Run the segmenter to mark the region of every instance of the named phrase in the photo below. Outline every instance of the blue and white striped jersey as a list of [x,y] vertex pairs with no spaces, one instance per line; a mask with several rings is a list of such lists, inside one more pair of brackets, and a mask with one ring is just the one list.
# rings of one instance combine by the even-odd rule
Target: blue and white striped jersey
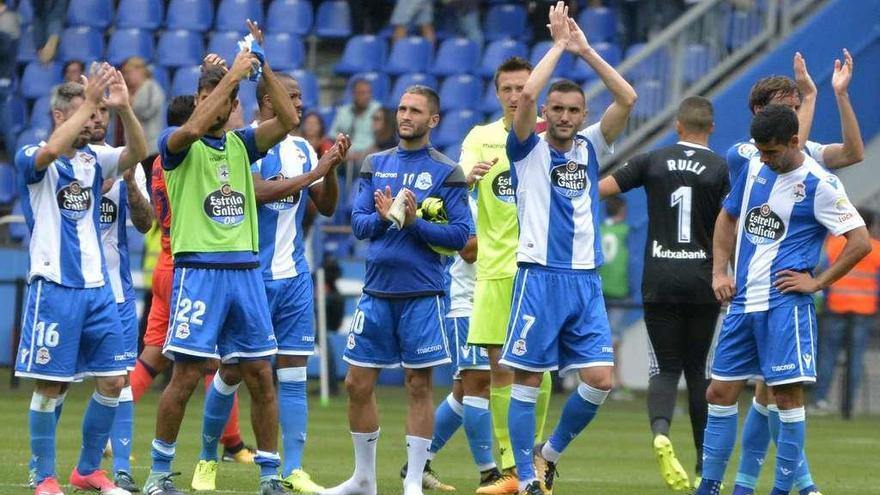
[[508,136],[507,153],[511,163],[511,175],[515,191],[519,224],[518,263],[532,263],[555,268],[584,270],[597,268],[603,261],[598,219],[598,173],[601,161],[613,152],[613,146],[606,142],[597,123],[576,134],[571,150],[564,152],[551,148],[545,139],[533,133],[523,142],[519,142],[513,130]]
[[753,157],[735,183],[722,206],[731,215],[739,218],[735,259],[736,294],[733,299],[729,312],[734,313],[765,311],[771,308],[811,303],[813,295],[797,293],[781,294],[774,285],[778,273],[785,269],[810,273],[818,263],[822,245],[828,233],[837,236],[864,225],[864,221],[850,202],[840,180],[807,155],[799,168],[779,175],[761,162],[760,157]]
[[[303,220],[307,207],[309,189],[305,188],[294,194],[277,201],[258,205],[258,213],[260,260],[261,269],[265,280],[273,280],[289,278],[309,272],[309,267],[305,255]],[[317,164],[317,157],[315,151],[307,141],[300,137],[288,136],[267,152],[266,156],[252,165],[252,172],[259,173],[264,180],[281,180],[296,177],[312,170]]]
[[[457,254],[450,258],[447,267],[448,284],[446,292],[448,299],[446,306],[448,311],[446,316],[449,318],[470,317],[472,312],[476,277],[476,263],[468,263]],[[473,196],[468,196],[468,203],[475,225],[477,213],[477,204]],[[469,235],[476,235],[475,226]]]
[[104,261],[101,246],[99,216],[103,177],[116,177],[122,148],[94,149],[87,147],[77,150],[72,158],[61,156],[42,171],[35,170],[35,159],[38,149],[46,143],[35,146],[24,146],[16,155],[17,180],[24,215],[31,234],[29,281],[39,276],[60,285],[73,288],[88,288],[104,286]]
[[[121,303],[136,297],[132,279],[129,258],[127,234],[127,224],[129,204],[127,197],[127,182],[120,178],[115,180],[112,186],[102,197],[100,208],[100,221],[102,248],[104,253],[110,283],[117,303]],[[150,199],[146,186],[146,178],[141,166],[136,164],[134,174],[135,181],[141,196]],[[91,145],[93,150],[101,146]]]
[[[727,153],[728,170],[730,175],[730,184],[735,183],[738,176],[747,166],[748,162],[754,157],[759,155],[759,151],[754,144],[754,140],[750,139],[751,140],[739,142],[730,147]],[[803,150],[806,155],[812,158],[820,165],[824,168],[827,168],[824,160],[824,151],[827,145],[807,140]]]

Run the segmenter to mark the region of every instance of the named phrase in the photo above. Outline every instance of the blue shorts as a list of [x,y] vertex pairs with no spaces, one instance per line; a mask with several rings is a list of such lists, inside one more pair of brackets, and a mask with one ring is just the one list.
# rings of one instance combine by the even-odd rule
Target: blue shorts
[[451,362],[444,327],[444,304],[439,296],[404,298],[379,298],[365,293],[361,297],[352,319],[343,359],[350,364],[361,367],[390,368],[401,366],[408,368],[426,368]]
[[484,370],[488,371],[490,367],[487,348],[468,344],[468,335],[470,323],[470,318],[466,317],[451,318],[447,317],[445,321],[445,328],[447,335],[447,340],[452,347],[451,357],[453,365],[455,369],[454,378],[458,379],[460,370]]
[[767,311],[744,313],[728,313],[724,319],[714,354],[711,378],[722,381],[734,381],[763,376],[767,385],[773,386],[802,382],[816,382],[815,340],[817,328],[815,310],[811,303],[794,306],[773,308]]
[[126,374],[125,346],[115,298],[109,283],[101,287],[82,289],[65,287],[37,277],[28,287],[21,337],[15,367],[16,376],[63,382],[71,382],[87,376],[117,376]]
[[225,362],[234,362],[240,358],[261,358],[276,354],[276,340],[270,318],[264,283],[259,269],[229,269],[183,268],[175,267],[171,301],[171,319],[163,351],[166,356],[172,359],[176,353],[197,357],[218,358]]
[[265,288],[278,348],[278,354],[289,355],[302,355],[306,356],[314,354],[315,326],[314,318],[313,285],[310,273],[303,273],[291,278],[265,281]]
[[139,332],[136,299],[129,299],[122,303],[117,303],[117,308],[121,322],[123,345],[126,370],[130,371],[134,370],[138,353],[138,344]]
[[559,369],[561,375],[582,368],[614,365],[612,340],[602,292],[601,280],[596,270],[562,270],[533,265],[525,265],[518,269],[514,287],[511,316],[509,321],[507,340],[504,346],[500,363],[513,368],[536,372],[541,372]]

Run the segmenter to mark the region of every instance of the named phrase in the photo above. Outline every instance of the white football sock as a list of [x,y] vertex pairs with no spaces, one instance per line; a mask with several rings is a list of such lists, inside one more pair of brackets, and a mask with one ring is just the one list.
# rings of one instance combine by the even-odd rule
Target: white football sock
[[422,494],[422,481],[423,471],[428,457],[429,449],[431,445],[431,439],[424,438],[416,436],[408,435],[406,437],[408,467],[406,476],[404,482],[404,491],[406,495],[417,494]]

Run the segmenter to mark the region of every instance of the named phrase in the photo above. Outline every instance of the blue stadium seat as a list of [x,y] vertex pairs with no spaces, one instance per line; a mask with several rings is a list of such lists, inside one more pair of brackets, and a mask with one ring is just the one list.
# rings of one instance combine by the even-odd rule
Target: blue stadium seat
[[314,17],[311,2],[307,0],[273,0],[269,5],[267,14],[266,27],[266,32],[271,33],[285,32],[287,33],[301,36],[305,36],[311,32],[314,21]]
[[[33,8],[30,0],[20,0],[16,9],[19,15],[21,24],[23,26],[32,24],[33,16]],[[6,3],[9,5],[9,2]]]
[[35,47],[34,42],[33,26],[30,25],[22,28],[20,37],[18,43],[17,60],[19,64],[25,64],[37,60],[37,47]]
[[[570,79],[580,82],[584,81],[597,79],[598,75],[593,70],[582,58],[576,57],[566,76]],[[599,55],[612,66],[617,66],[621,60],[621,49],[617,44],[604,42],[599,42],[592,45]]]
[[526,10],[523,6],[511,4],[506,4],[502,5],[494,6],[489,9],[483,22],[483,31],[487,41],[492,41],[509,38],[520,39],[527,36],[527,14]]
[[25,146],[39,144],[41,141],[45,141],[49,136],[50,129],[28,128],[20,132],[16,141],[16,150],[18,150]]
[[378,70],[382,67],[386,59],[387,49],[386,42],[382,39],[374,35],[359,35],[351,38],[347,41],[343,54],[339,63],[334,66],[334,73],[341,75],[350,75],[359,72],[366,72]]
[[250,19],[262,26],[263,18],[263,13],[262,2],[258,0],[220,0],[215,17],[215,29],[219,31],[239,31],[244,32],[247,28],[245,22],[246,19]]
[[[551,41],[540,41],[542,42],[535,43],[531,50],[529,58],[531,65],[536,66],[554,43]],[[563,77],[569,73],[573,63],[573,58],[571,54],[565,51],[559,61],[551,77]]]
[[170,90],[169,97],[189,94],[193,95],[196,94],[198,87],[198,82],[201,72],[200,65],[194,65],[192,66],[179,68],[175,71]]
[[249,124],[254,118],[255,114],[258,110],[258,105],[256,95],[256,89],[257,83],[249,80],[244,80],[239,84],[238,99],[243,108],[243,117],[245,124]]
[[80,26],[76,27],[68,27],[62,33],[59,45],[60,59],[63,63],[70,60],[82,60],[88,64],[89,62],[102,59],[104,52],[104,40],[102,32],[96,29],[85,26]]
[[392,75],[398,75],[410,72],[426,72],[431,65],[433,47],[427,39],[413,36],[399,39],[392,47],[387,63],[384,67],[385,72]]
[[0,102],[0,131],[6,143],[15,143],[16,137],[26,124],[28,119],[26,104],[22,97],[16,94],[6,94],[4,101]]
[[460,144],[466,135],[475,125],[479,124],[483,117],[482,115],[472,110],[456,110],[445,112],[441,117],[440,124],[432,135],[431,141],[434,146],[444,148],[456,144]]
[[[664,79],[668,76],[669,60],[669,52],[664,48],[656,52],[635,66],[630,73],[630,77],[635,81],[646,80],[660,80]],[[626,58],[630,57],[644,48],[644,44],[638,43],[630,46],[626,51]]]
[[447,77],[440,86],[439,97],[440,95],[440,107],[441,111],[464,109],[475,109],[478,105],[482,91],[482,81],[477,77],[467,74],[461,74],[453,76]]
[[156,61],[161,65],[167,67],[182,67],[201,64],[204,52],[204,46],[201,35],[196,32],[184,30],[170,30],[163,33],[160,37],[158,43]]
[[299,85],[302,95],[303,106],[307,109],[313,109],[319,105],[320,90],[317,78],[312,72],[304,69],[298,69],[290,72],[290,75],[296,79]]
[[29,99],[37,99],[49,95],[51,89],[54,85],[62,82],[61,66],[57,63],[52,63],[45,65],[37,61],[28,64],[25,69],[22,77],[21,86],[21,91],[23,96]]
[[112,0],[70,0],[68,4],[67,13],[67,24],[73,26],[86,26],[103,29],[107,28],[112,22],[114,16]]
[[51,101],[51,96],[47,94],[47,95],[41,97],[35,101],[30,113],[29,128],[48,129],[52,129],[54,124],[52,118],[50,105]]
[[305,49],[302,40],[297,36],[286,33],[276,33],[274,34],[266,34],[263,48],[266,58],[274,69],[283,71],[296,69],[301,67],[305,60]]
[[[167,10],[166,27],[170,30],[178,30],[183,29],[193,31],[203,32],[208,31],[213,24],[213,6],[210,0],[171,0]],[[244,19],[241,19],[241,30],[245,29]]]
[[138,56],[148,61],[152,59],[154,54],[153,38],[152,33],[146,30],[133,28],[115,30],[111,36],[108,45],[106,59],[113,65],[120,65],[128,58],[134,56]]
[[239,50],[238,43],[243,37],[241,33],[236,31],[214,31],[209,33],[207,53],[214,53],[220,56],[226,60],[228,65],[232,63]]
[[497,67],[508,58],[515,56],[527,58],[527,48],[522,42],[509,39],[490,42],[484,52],[481,66],[479,71],[480,75],[488,78],[493,76]]
[[166,95],[168,94],[170,87],[170,79],[168,71],[165,67],[155,64],[150,64],[149,69],[152,74],[153,79],[161,86]]
[[[603,88],[599,93],[587,102],[587,124],[590,125],[599,121],[606,110],[614,100],[607,89]],[[589,84],[585,84],[584,88],[585,92],[588,88]]]
[[437,76],[447,76],[455,74],[468,73],[474,73],[480,61],[480,47],[472,40],[460,37],[447,39],[442,42],[438,50],[432,67],[430,72]]
[[690,84],[696,81],[706,74],[713,68],[717,61],[710,47],[700,44],[690,44],[685,47],[684,58],[684,79],[686,83]]
[[118,29],[137,28],[151,30],[156,30],[162,25],[164,18],[165,5],[163,1],[159,0],[120,0],[115,25]]
[[653,117],[659,113],[663,108],[664,102],[664,90],[662,82],[658,80],[643,80],[636,83],[634,87],[639,97],[633,110],[633,117],[639,119],[645,120]]
[[367,80],[371,84],[374,101],[384,102],[387,99],[391,84],[389,76],[385,73],[373,72],[363,72],[352,75],[348,80],[341,104],[347,104],[351,102],[352,94],[352,88],[355,81],[362,79]]
[[328,0],[322,2],[319,6],[317,11],[315,23],[315,34],[322,38],[345,38],[351,36],[352,32],[352,24],[350,7],[347,1],[343,0]]
[[617,21],[614,12],[610,9],[606,7],[592,7],[584,10],[578,17],[578,23],[586,34],[591,43],[602,41],[609,42],[615,40],[617,32]]
[[386,102],[386,106],[390,108],[397,108],[401,97],[404,92],[409,86],[416,85],[424,85],[437,90],[437,79],[430,75],[421,73],[408,73],[398,77]]
[[746,11],[735,10],[730,14],[726,39],[726,45],[730,50],[734,50],[743,46],[755,36],[761,29],[761,16],[755,11],[748,12]]
[[0,163],[0,205],[7,205],[13,202],[17,195],[15,174],[15,170],[13,166],[7,163]]
[[494,82],[490,80],[486,85],[485,90],[478,104],[477,109],[481,112],[488,114],[501,110],[501,107],[497,97]]

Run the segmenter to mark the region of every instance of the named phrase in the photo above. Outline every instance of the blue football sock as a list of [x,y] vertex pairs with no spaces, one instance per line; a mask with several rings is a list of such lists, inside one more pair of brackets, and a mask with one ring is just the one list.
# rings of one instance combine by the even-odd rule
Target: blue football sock
[[496,467],[492,453],[492,437],[493,433],[491,419],[491,414],[489,410],[489,399],[475,396],[464,396],[463,401],[464,406],[463,423],[465,432],[472,455],[480,472]]
[[118,406],[111,431],[111,443],[113,455],[113,473],[123,471],[127,473],[131,473],[130,458],[133,440],[133,422],[134,406],[131,386],[126,386],[120,393]]
[[209,460],[218,461],[217,451],[218,443],[229,417],[233,404],[238,384],[229,385],[224,382],[218,372],[215,376],[211,387],[207,390],[204,409],[200,460]]
[[511,390],[511,399],[508,414],[508,426],[521,490],[529,483],[536,479],[533,462],[533,447],[535,431],[535,409],[539,391],[539,387],[531,387],[514,383]]
[[737,482],[731,495],[754,495],[755,488],[742,485]]
[[702,482],[696,494],[701,495],[717,495],[720,491],[720,485],[723,478],[727,462],[731,454],[736,440],[737,420],[737,405],[722,406],[709,403],[708,410],[708,419],[704,437]]
[[783,490],[786,494],[792,489],[799,461],[801,460],[805,437],[805,411],[803,407],[779,411],[780,429],[777,444],[776,473],[774,487],[779,490]]
[[278,478],[278,469],[280,465],[280,457],[277,452],[273,453],[258,450],[254,459],[254,461],[260,468],[260,480],[268,478]]
[[[742,447],[740,455],[740,462],[735,482],[738,487],[750,489],[748,490],[741,493],[752,493],[756,486],[766,455],[770,440],[770,431],[767,407],[760,404],[753,399],[753,403],[744,422],[742,437]],[[737,493],[735,488],[734,495],[742,495]]]
[[31,401],[29,415],[29,426],[31,453],[31,467],[36,470],[36,479],[38,483],[46,478],[55,476],[55,442],[56,420],[55,414],[56,404],[56,399],[47,397],[34,391]]
[[435,412],[435,422],[432,440],[429,452],[435,454],[440,451],[443,447],[461,426],[463,422],[464,406],[454,398],[451,392],[447,397],[437,408]]
[[108,441],[119,401],[118,397],[107,397],[100,394],[96,391],[90,400],[83,418],[82,435],[82,445],[77,470],[80,475],[86,476],[97,470],[100,466],[103,451]]
[[[804,452],[802,452],[794,478],[794,487],[799,490],[800,495],[807,495],[812,491],[818,491],[811,476],[809,465],[805,456]],[[768,405],[768,422],[770,433],[775,445],[780,431],[780,420],[778,408],[774,405]]]
[[572,393],[564,405],[561,416],[556,428],[548,441],[550,458],[546,459],[555,463],[558,459],[558,455],[566,449],[571,440],[575,438],[589,423],[595,416],[599,408],[608,396],[609,391],[597,389],[581,382],[576,391]]
[[151,459],[152,457],[151,473],[171,473],[171,464],[175,455],[176,443],[167,443],[158,439],[152,440]]
[[307,374],[306,367],[279,368],[276,373],[279,381],[279,421],[281,428],[284,457],[283,464],[282,476],[287,478],[293,470],[302,468],[302,456],[306,440],[308,419],[307,390]]
[[770,495],[789,495],[789,491],[787,490],[782,490],[775,487],[771,490]]

